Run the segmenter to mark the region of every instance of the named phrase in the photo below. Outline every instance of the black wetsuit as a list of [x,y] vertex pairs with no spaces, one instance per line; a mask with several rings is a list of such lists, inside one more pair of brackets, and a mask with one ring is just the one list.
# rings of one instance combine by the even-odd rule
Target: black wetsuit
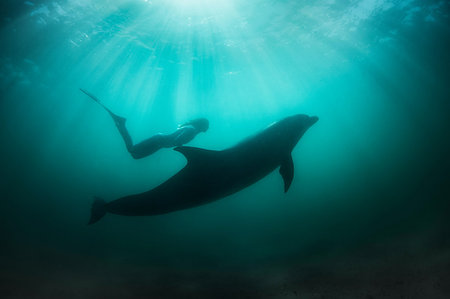
[[83,89],[79,89],[103,107],[112,117],[125,143],[127,149],[132,156],[136,159],[143,158],[152,154],[162,148],[168,148],[182,145],[192,140],[201,131],[189,124],[181,126],[173,133],[167,134],[159,133],[137,144],[133,144],[132,139],[125,125],[126,119],[115,114],[102,104],[98,98]]

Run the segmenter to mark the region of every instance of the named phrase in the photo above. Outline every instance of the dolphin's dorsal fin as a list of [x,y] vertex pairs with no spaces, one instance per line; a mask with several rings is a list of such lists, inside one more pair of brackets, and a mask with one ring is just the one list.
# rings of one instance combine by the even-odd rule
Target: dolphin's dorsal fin
[[178,146],[180,147],[175,147],[174,150],[179,152],[183,154],[186,158],[188,160],[188,164],[194,162],[204,162],[209,159],[209,157],[215,154],[219,152],[218,151],[199,148],[187,146]]
[[292,182],[294,174],[294,166],[291,154],[288,154],[284,159],[281,164],[279,171],[284,181],[284,191],[287,192]]

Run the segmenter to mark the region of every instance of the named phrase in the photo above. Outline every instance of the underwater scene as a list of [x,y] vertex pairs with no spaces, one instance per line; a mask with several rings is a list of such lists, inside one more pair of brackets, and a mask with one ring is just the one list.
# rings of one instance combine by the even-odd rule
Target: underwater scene
[[450,298],[450,1],[390,0],[246,0],[1,0],[0,13],[0,298]]

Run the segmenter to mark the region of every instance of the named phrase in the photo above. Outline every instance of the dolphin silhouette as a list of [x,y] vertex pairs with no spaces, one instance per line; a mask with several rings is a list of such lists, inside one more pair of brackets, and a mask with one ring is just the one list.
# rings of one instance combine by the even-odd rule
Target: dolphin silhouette
[[130,216],[142,216],[162,214],[206,204],[237,192],[249,186],[263,178],[280,166],[279,171],[284,181],[284,191],[287,192],[291,184],[294,174],[294,167],[291,154],[292,150],[306,131],[319,120],[317,116],[310,117],[303,114],[298,114],[283,119],[274,123],[262,131],[244,140],[230,148],[220,151],[184,146],[173,148],[186,157],[187,163],[185,167],[166,181],[153,189],[143,193],[126,196],[108,203],[97,197],[92,204],[90,224],[97,222],[107,213]]

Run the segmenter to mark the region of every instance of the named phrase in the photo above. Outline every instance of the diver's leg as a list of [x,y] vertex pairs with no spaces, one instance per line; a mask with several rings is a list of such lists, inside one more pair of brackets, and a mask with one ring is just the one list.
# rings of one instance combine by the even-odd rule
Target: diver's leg
[[146,157],[154,153],[160,149],[164,147],[166,147],[167,141],[166,142],[167,136],[168,135],[161,134],[157,134],[133,146],[132,147],[129,151],[133,158],[138,159]]
[[125,143],[127,150],[132,154],[134,147],[132,139],[125,125],[126,121],[126,119],[122,117],[116,115],[112,113],[110,113],[114,121],[117,128]]
[[136,159],[143,158],[152,154],[160,149],[164,147],[171,147],[175,146],[174,142],[175,138],[179,135],[177,131],[171,134],[157,134],[135,145],[134,145],[131,137],[126,127],[126,118],[120,116],[115,114],[100,102],[100,100],[90,93],[80,88],[80,90],[95,101],[105,109],[110,115],[113,119],[115,124],[125,143],[127,149],[130,154]]
[[165,134],[159,133],[139,143],[132,146],[129,150],[134,159],[139,159],[148,156],[154,153],[162,148],[170,148],[181,144],[175,143],[180,134],[181,130],[177,130],[170,134]]

